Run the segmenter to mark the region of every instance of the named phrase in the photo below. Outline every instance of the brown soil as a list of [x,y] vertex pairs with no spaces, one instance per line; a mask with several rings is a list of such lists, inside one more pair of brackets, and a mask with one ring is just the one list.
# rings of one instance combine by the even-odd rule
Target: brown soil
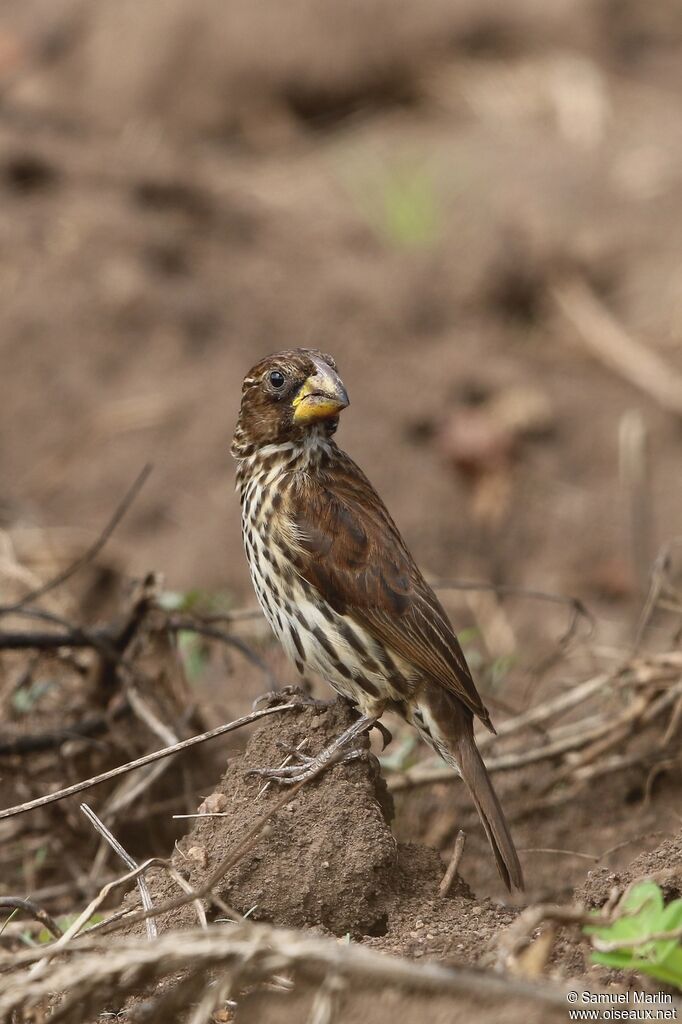
[[576,891],[577,899],[588,907],[600,907],[606,902],[613,888],[624,889],[635,880],[651,877],[658,881],[668,900],[682,897],[682,833],[678,833],[675,837],[665,841],[650,852],[643,853],[634,858],[624,870],[615,872],[604,868],[589,872],[585,881]]
[[[41,607],[87,625],[118,616],[132,579],[159,570],[168,590],[222,609],[252,603],[228,452],[243,374],[257,357],[291,344],[313,344],[334,353],[352,398],[338,437],[378,487],[424,571],[442,579],[478,578],[577,596],[596,614],[597,630],[558,649],[568,610],[545,601],[442,592],[496,722],[629,655],[649,568],[661,544],[679,533],[681,424],[646,392],[594,358],[555,301],[555,286],[576,275],[628,333],[678,373],[682,370],[680,271],[682,33],[676,0],[647,3],[426,2],[298,0],[286,5],[205,0],[91,5],[87,0],[6,0],[0,13],[0,356],[0,602],[11,601],[83,552],[145,461],[154,462],[154,474],[100,558]],[[258,919],[322,930],[402,955],[484,965],[524,900],[602,904],[613,884],[679,864],[680,761],[652,770],[644,762],[603,777],[568,801],[538,807],[539,771],[501,772],[495,780],[521,852],[529,887],[524,898],[507,899],[463,787],[445,783],[396,795],[394,819],[374,761],[336,767],[279,813],[259,843],[226,879],[223,899]],[[41,658],[1,653],[0,745],[71,729],[98,714],[104,731],[60,740],[49,752],[0,754],[0,805],[8,805],[119,762],[161,742],[133,716],[120,717],[89,656]],[[267,720],[217,786],[231,817],[201,821],[182,839],[173,862],[196,883],[279,797],[273,788],[257,801],[258,782],[243,771],[282,758],[276,738],[320,744],[341,726],[346,712],[337,707]],[[203,654],[199,670],[172,647],[149,655],[146,679],[161,681],[155,711],[184,735],[191,730],[190,705],[208,726],[243,714],[270,682],[237,652]],[[90,871],[95,845],[74,800],[2,832],[2,894],[63,886]],[[171,817],[197,807],[242,741],[241,736],[177,763],[115,829],[133,855],[165,855],[183,825]],[[486,1019],[487,1009],[383,992],[346,992],[343,1019]],[[252,993],[241,1009],[245,1020],[304,1020],[309,993]],[[238,631],[282,683],[294,674],[258,619]],[[437,884],[459,828],[468,833],[460,884],[448,899],[437,898]],[[594,978],[579,940],[567,932],[552,969],[564,977]],[[643,639],[644,649],[679,647],[678,618],[658,612]],[[640,424],[649,453],[633,483],[625,439]],[[534,1021],[537,1010],[511,1000],[505,1012]],[[391,723],[394,754],[409,738],[399,723]],[[58,895],[45,898],[54,912],[74,909]],[[92,805],[101,810],[109,789],[92,791]],[[176,895],[174,884],[156,876],[160,894]],[[162,692],[170,677],[178,687],[170,704]],[[673,550],[669,578],[679,580],[679,558]],[[681,889],[669,876],[661,883],[671,897]],[[171,923],[195,921],[188,909]]]

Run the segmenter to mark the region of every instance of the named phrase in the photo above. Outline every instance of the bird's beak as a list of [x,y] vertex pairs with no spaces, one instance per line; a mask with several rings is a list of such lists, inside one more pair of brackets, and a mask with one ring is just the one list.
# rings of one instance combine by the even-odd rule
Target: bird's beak
[[316,372],[308,377],[297,393],[292,403],[294,410],[293,420],[296,424],[303,425],[336,417],[340,411],[349,405],[348,395],[340,378],[326,363],[320,361],[316,366]]

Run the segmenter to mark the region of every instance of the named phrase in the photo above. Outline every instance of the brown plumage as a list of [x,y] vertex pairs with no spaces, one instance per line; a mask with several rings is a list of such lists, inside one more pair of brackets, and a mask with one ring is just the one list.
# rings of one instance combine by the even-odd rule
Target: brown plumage
[[231,450],[237,461],[245,548],[258,600],[276,635],[299,668],[316,670],[371,723],[388,708],[401,714],[443,758],[458,768],[476,806],[505,885],[523,888],[522,870],[505,819],[473,737],[474,715],[494,731],[447,615],[417,567],[387,509],[361,470],[332,440],[340,412],[349,402],[332,357],[314,350],[298,349],[271,355],[256,365],[244,380],[240,414]]

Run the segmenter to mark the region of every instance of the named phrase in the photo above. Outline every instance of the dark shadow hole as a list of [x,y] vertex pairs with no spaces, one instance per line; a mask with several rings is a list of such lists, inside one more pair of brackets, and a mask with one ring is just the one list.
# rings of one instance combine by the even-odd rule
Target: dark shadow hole
[[388,931],[388,916],[385,912],[369,927],[365,934],[370,937],[381,937],[386,935]]

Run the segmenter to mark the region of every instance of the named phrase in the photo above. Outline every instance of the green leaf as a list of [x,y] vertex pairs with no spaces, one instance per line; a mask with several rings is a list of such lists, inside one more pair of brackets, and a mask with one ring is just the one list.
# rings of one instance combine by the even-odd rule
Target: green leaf
[[188,678],[192,681],[197,679],[203,672],[209,660],[209,651],[204,639],[195,633],[183,630],[178,632],[178,646],[184,662]]
[[[61,916],[56,920],[63,933],[67,930],[79,915],[75,913]],[[53,941],[54,937],[46,928],[42,928],[34,940],[41,944],[46,944]],[[104,915],[95,913],[88,920],[88,925],[94,925],[104,920]]]
[[615,968],[638,971],[682,989],[682,945],[678,939],[653,939],[653,935],[682,929],[682,899],[678,899],[665,906],[662,892],[657,884],[650,880],[634,885],[618,905],[619,916],[607,926],[588,925],[583,928],[584,932],[612,945],[624,942],[623,948],[606,952],[596,950],[592,954],[593,962]]

